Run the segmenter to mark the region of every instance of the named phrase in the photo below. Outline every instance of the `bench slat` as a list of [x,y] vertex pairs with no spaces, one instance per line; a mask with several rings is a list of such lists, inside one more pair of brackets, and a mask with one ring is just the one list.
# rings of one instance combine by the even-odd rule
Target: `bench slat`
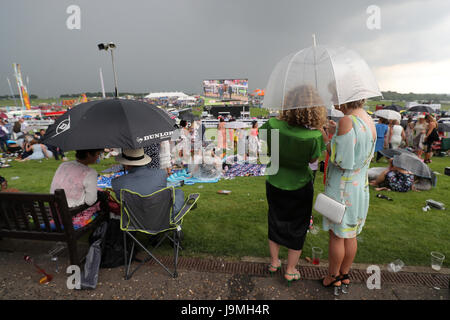
[[53,219],[57,232],[62,232],[61,224],[62,224],[57,210],[54,201],[50,201],[49,203],[51,215],[52,215]]
[[13,203],[12,206],[8,206],[8,213],[13,219],[15,223],[15,226],[16,230],[21,230],[20,221],[19,223],[18,217],[15,213],[17,210],[17,203]]
[[40,209],[41,217],[43,218],[46,229],[44,229],[48,232],[51,232],[50,221],[49,223],[47,207],[44,205],[44,201],[39,200],[38,203]]
[[40,231],[41,230],[40,226],[40,222],[39,217],[36,211],[35,205],[34,201],[30,206],[30,213],[34,221],[35,229],[36,231]]
[[28,217],[25,212],[24,205],[25,204],[24,202],[20,202],[19,204],[18,202],[18,214],[19,214],[21,219],[23,222],[24,230],[25,228],[29,231],[31,231],[31,228]]
[[4,202],[2,202],[1,205],[1,218],[4,222],[6,225],[6,226],[8,229],[12,229],[10,220],[7,213],[8,211],[7,207],[8,205]]

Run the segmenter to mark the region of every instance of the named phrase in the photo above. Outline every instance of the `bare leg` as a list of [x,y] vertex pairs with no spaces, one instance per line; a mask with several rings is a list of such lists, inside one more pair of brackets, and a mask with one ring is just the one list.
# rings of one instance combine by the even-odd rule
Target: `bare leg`
[[344,259],[345,255],[344,239],[337,237],[330,229],[329,234],[329,252],[328,256],[329,262],[329,269],[328,267],[329,274],[325,279],[324,284],[327,285],[334,279],[331,278],[339,275],[339,271],[341,268],[342,263]]
[[381,183],[385,180],[386,175],[390,170],[389,168],[387,169],[380,174],[374,181],[370,182],[370,185],[375,186],[379,185]]
[[[345,255],[340,268],[340,274],[348,274],[357,252],[357,242],[356,237],[354,238],[344,239]],[[350,281],[348,280],[344,280],[347,285]]]
[[280,245],[276,243],[269,239],[269,247],[271,258],[271,266],[276,267],[277,267],[280,265],[279,260],[279,253]]
[[[288,249],[288,262],[286,270],[287,275],[288,274],[294,274],[298,273],[298,270],[296,269],[302,250],[296,250]],[[293,276],[288,276],[290,280]]]

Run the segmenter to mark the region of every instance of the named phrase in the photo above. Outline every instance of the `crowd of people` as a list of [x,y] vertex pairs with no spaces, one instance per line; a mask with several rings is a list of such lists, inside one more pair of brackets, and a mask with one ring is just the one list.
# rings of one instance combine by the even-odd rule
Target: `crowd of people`
[[62,159],[63,161],[67,161],[64,151],[57,147],[44,143],[43,140],[46,129],[40,129],[39,131],[31,130],[25,118],[20,118],[11,125],[6,119],[0,119],[0,144],[4,157],[15,156],[15,160],[20,162],[32,160],[38,160],[54,158],[58,160]]
[[[379,122],[376,125],[377,138],[375,150],[377,163],[383,157],[382,150],[393,150],[400,149],[409,150],[415,153],[420,160],[427,164],[432,163],[433,148],[432,150],[433,143],[439,141],[438,126],[436,119],[430,114],[419,114],[415,123],[411,117],[408,118],[405,128],[400,125],[398,120],[393,120],[389,121],[383,118],[379,118]],[[406,192],[412,190],[417,190],[415,187],[415,175],[411,172],[393,165],[392,159],[389,159],[389,166],[370,182],[370,185],[377,187],[376,190],[391,190],[401,192]]]
[[[337,123],[327,119],[326,106],[283,110],[279,116],[271,118],[260,129],[254,121],[250,130],[226,128],[226,121],[221,117],[218,125],[217,144],[209,144],[204,139],[205,129],[200,121],[194,121],[189,126],[187,121],[181,120],[175,138],[140,149],[107,150],[128,173],[112,180],[112,188],[116,199],[120,199],[120,190],[124,188],[143,195],[150,194],[167,186],[167,178],[171,173],[174,165],[182,167],[190,164],[189,171],[193,174],[199,171],[199,166],[208,165],[221,169],[227,148],[236,151],[246,160],[258,157],[262,139],[266,140],[271,155],[270,130],[279,130],[279,168],[276,174],[267,176],[265,184],[268,207],[268,242],[270,257],[268,272],[274,273],[281,269],[279,254],[281,246],[288,248],[288,257],[284,277],[289,284],[300,279],[300,273],[297,268],[309,228],[313,205],[315,172],[318,160],[324,153],[330,157],[327,166],[324,194],[346,205],[346,211],[342,222],[336,223],[323,216],[323,229],[329,233],[329,259],[328,275],[321,280],[324,287],[348,287],[350,283],[350,270],[357,252],[357,238],[365,225],[369,204],[369,187],[366,183],[367,172],[375,152],[377,162],[381,157],[380,150],[389,148],[412,147],[420,158],[424,151],[426,164],[431,162],[431,146],[437,135],[437,122],[431,115],[420,116],[416,124],[409,120],[405,130],[397,121],[381,119],[377,125],[363,108],[365,99],[334,106],[345,114]],[[92,207],[81,215],[91,214],[100,209],[98,199],[107,196],[97,189],[97,172],[89,166],[97,162],[104,149],[76,150],[76,160],[63,162],[56,171],[51,185],[50,192],[61,188],[65,190],[69,208],[84,204]],[[17,141],[23,140],[21,161],[51,157],[60,152],[42,144],[43,131],[30,138],[21,127],[20,132],[13,132]],[[304,86],[293,89],[286,94],[286,100],[292,100],[290,104],[297,105],[303,104],[319,105],[320,98],[311,87]],[[390,170],[377,180],[376,185],[386,179],[404,188],[409,188],[412,183],[410,173],[395,167],[390,163]],[[177,213],[185,199],[183,190],[176,189],[173,212]],[[267,138],[260,136],[259,129],[268,130]],[[0,140],[2,132],[8,134],[0,121]],[[296,101],[299,99],[310,99],[310,101]]]
[[405,128],[401,126],[398,120],[388,120],[383,118],[379,118],[379,122],[376,124],[377,136],[376,150],[377,154],[376,161],[378,162],[382,155],[379,151],[384,149],[412,148],[420,159],[425,153],[424,162],[430,164],[433,153],[432,146],[434,142],[439,141],[439,137],[437,129],[438,125],[436,119],[430,114],[419,114],[415,123],[411,117],[408,118]]

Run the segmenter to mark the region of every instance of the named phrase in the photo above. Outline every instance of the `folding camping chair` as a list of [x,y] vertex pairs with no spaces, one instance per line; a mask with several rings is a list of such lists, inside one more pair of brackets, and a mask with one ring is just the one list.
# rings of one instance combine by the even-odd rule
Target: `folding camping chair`
[[[126,281],[145,263],[153,259],[165,269],[172,277],[177,278],[177,268],[179,249],[182,249],[180,245],[180,237],[182,222],[185,215],[192,209],[196,207],[196,203],[200,195],[198,194],[190,194],[185,201],[180,211],[174,215],[173,210],[173,205],[175,198],[175,191],[174,187],[170,186],[155,192],[149,195],[141,195],[126,189],[120,189],[121,211],[121,216],[120,227],[124,234],[125,274]],[[136,231],[150,235],[159,235],[163,236],[153,249],[158,248],[161,243],[167,238],[173,243],[174,251],[174,271],[172,272],[143,245],[135,236]],[[134,271],[130,273],[130,267],[136,243],[150,256],[136,267]],[[127,235],[133,240],[130,256],[127,255]],[[173,232],[172,236],[169,235]]]

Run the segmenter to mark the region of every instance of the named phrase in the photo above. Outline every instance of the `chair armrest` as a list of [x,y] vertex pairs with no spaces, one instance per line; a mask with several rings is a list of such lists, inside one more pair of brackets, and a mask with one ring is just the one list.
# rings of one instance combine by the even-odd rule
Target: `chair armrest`
[[200,196],[200,194],[196,193],[192,194],[189,194],[189,195],[185,201],[182,208],[181,209],[174,218],[172,222],[176,225],[179,225],[181,221],[184,217],[191,209],[195,207],[198,200]]

